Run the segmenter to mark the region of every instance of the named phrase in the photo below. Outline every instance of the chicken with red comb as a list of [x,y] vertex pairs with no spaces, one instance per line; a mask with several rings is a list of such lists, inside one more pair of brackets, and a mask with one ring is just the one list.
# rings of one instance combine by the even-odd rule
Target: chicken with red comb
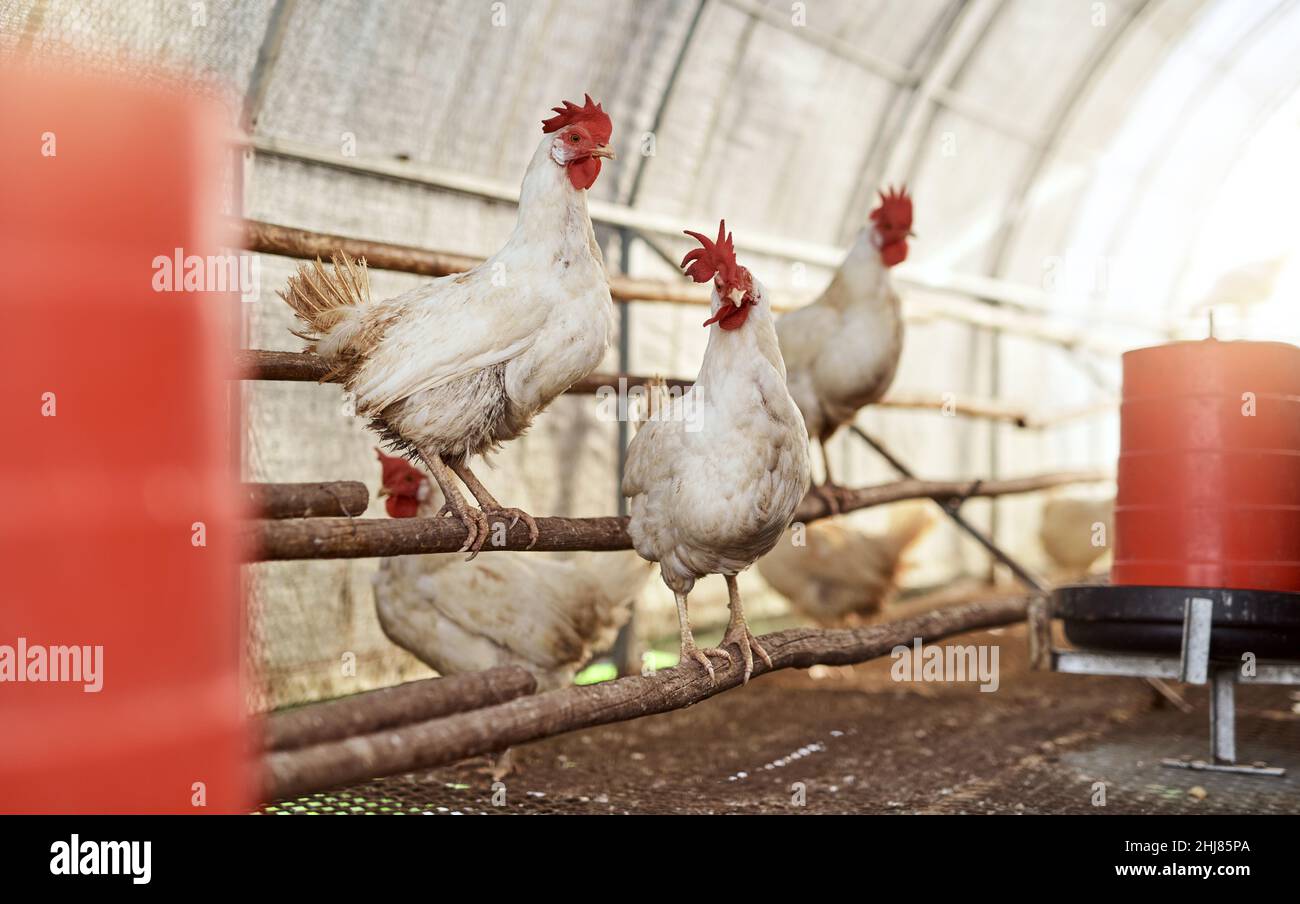
[[[688,231],[701,245],[682,260],[688,276],[699,282],[713,281],[709,339],[699,374],[691,389],[660,408],[629,443],[622,492],[631,499],[628,529],[639,555],[659,563],[662,579],[674,593],[678,610],[682,663],[697,662],[717,681],[712,657],[734,664],[728,646],[737,646],[744,683],[753,673],[755,654],[770,666],[772,660],[749,629],[744,615],[736,576],[779,542],[809,484],[807,436],[800,413],[789,393],[769,303],[762,285],[736,261],[733,241],[722,222],[716,240]],[[687,610],[687,597],[698,579],[710,574],[724,574],[729,594],[730,618],[721,648],[701,650],[694,641]]]
[[902,351],[903,325],[900,301],[892,285],[891,269],[907,258],[912,230],[913,203],[906,188],[887,188],[827,288],[814,302],[782,317],[776,327],[787,368],[790,391],[802,414],[810,437],[817,440],[822,450],[825,482],[816,489],[833,511],[839,509],[839,493],[830,472],[825,446],[840,427],[852,421],[860,409],[883,398],[893,381]]
[[699,241],[702,247],[689,251],[684,257],[681,265],[689,277],[700,283],[713,280],[719,297],[727,301],[702,325],[709,326],[716,322],[723,330],[734,330],[743,325],[754,302],[752,277],[748,270],[736,262],[733,239],[726,231],[724,219],[720,223],[717,241],[712,241],[702,234],[688,230],[684,233]]
[[584,95],[584,105],[580,107],[567,101],[552,110],[558,115],[543,121],[543,133],[562,132],[562,143],[557,150],[557,161],[566,166],[571,183],[578,190],[590,188],[601,171],[601,158],[613,158],[614,154],[609,145],[612,132],[611,120],[598,103],[593,102],[589,95]]
[[[612,159],[610,118],[588,95],[582,106],[566,102],[542,124],[543,136],[529,163],[521,187],[516,227],[503,247],[470,271],[429,281],[397,297],[372,302],[364,263],[338,254],[330,271],[319,262],[301,267],[282,294],[304,325],[297,333],[331,366],[326,380],[342,384],[355,398],[357,410],[393,448],[425,463],[445,500],[440,514],[457,518],[467,528],[463,549],[476,556],[489,535],[489,516],[525,521],[534,544],[538,535],[535,519],[520,509],[502,506],[470,469],[468,460],[519,436],[550,401],[594,370],[604,356],[613,331],[613,307],[601,253],[588,215],[586,192],[596,181],[603,159]],[[480,505],[471,507],[455,484],[458,477]]]
[[905,189],[888,188],[880,193],[880,205],[870,213],[870,219],[874,225],[876,239],[881,253],[881,262],[888,268],[903,262],[906,258],[908,251],[907,239],[913,235],[911,227],[913,212],[912,200]]
[[382,479],[379,496],[385,499],[385,508],[391,518],[414,517],[419,507],[420,495],[427,482],[422,474],[403,458],[385,455],[381,450],[375,449],[382,468]]

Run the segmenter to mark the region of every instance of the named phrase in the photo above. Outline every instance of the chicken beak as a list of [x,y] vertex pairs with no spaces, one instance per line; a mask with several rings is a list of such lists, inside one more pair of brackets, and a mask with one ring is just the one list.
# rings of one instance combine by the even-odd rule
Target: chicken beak
[[381,486],[376,494],[378,498],[382,498],[386,497],[390,495],[389,489],[385,486]]
[[737,288],[733,288],[728,294],[729,300],[737,307],[741,307],[745,296],[744,290]]
[[594,148],[591,152],[591,157],[601,158],[616,159],[614,151],[610,145],[601,145]]

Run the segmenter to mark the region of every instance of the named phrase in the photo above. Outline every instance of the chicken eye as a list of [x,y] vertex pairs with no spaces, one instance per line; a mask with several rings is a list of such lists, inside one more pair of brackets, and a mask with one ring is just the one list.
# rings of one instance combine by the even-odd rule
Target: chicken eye
[[570,133],[569,139],[571,142],[576,143],[580,141],[580,137],[575,133]]

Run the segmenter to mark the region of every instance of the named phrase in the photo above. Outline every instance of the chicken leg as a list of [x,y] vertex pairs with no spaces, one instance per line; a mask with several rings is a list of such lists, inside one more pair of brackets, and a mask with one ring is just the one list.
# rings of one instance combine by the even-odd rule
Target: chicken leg
[[483,512],[469,506],[460,491],[456,486],[452,471],[439,455],[420,453],[420,457],[433,476],[446,501],[435,517],[442,517],[448,514],[454,515],[467,529],[467,537],[459,552],[470,551],[469,560],[475,556],[486,538],[489,528],[487,516]]
[[712,655],[725,658],[729,667],[732,661],[730,653],[726,649],[712,648],[697,648],[689,622],[686,593],[674,592],[678,613],[681,643],[679,659],[679,665],[692,659],[703,665],[713,683],[716,684],[716,676],[715,669],[708,657]]
[[822,455],[825,480],[820,484],[815,484],[811,491],[824,501],[828,507],[832,515],[841,513],[841,505],[838,493],[839,487],[833,483],[829,468],[829,459],[826,446],[826,437],[822,436],[818,440]]
[[722,641],[723,648],[735,642],[740,650],[744,664],[743,684],[747,684],[753,670],[753,657],[756,652],[770,670],[773,665],[770,656],[757,640],[749,628],[744,615],[739,592],[737,577],[733,575],[725,575],[729,596],[730,619]]
[[[535,519],[529,514],[518,508],[502,506],[470,470],[466,462],[462,461],[451,463],[450,467],[475,497],[484,516],[513,517],[508,527],[513,528],[521,519],[529,529],[530,541],[527,548],[531,549],[536,543],[539,537],[539,531]],[[472,559],[482,547],[487,537],[486,528],[468,558]]]

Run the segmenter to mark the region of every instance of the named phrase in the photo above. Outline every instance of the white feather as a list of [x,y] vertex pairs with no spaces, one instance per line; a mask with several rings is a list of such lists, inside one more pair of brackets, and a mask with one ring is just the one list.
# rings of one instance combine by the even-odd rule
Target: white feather
[[775,325],[788,372],[791,394],[804,417],[809,436],[827,439],[836,429],[852,420],[859,409],[882,398],[892,383],[901,353],[903,324],[899,300],[872,237],[873,227],[864,227],[837,273],[821,296],[811,304],[782,317]]
[[384,418],[397,434],[423,450],[455,455],[476,454],[522,433],[540,409],[600,364],[613,330],[613,309],[606,276],[587,211],[585,191],[572,188],[565,169],[550,158],[551,135],[538,145],[522,184],[517,225],[508,241],[496,254],[466,273],[439,278],[386,301],[360,306],[318,344],[327,360],[346,351],[364,334],[381,334],[347,384],[362,415]]
[[[779,540],[809,486],[807,436],[801,416],[786,388],[784,369],[764,290],[755,282],[756,303],[742,327],[728,332],[713,324],[699,375],[692,388],[639,430],[629,446],[622,491],[631,498],[629,531],[639,554],[659,563],[664,581],[674,592],[688,593],[697,578],[710,574],[735,574],[753,563]],[[721,303],[715,290],[712,301],[714,312]]]

